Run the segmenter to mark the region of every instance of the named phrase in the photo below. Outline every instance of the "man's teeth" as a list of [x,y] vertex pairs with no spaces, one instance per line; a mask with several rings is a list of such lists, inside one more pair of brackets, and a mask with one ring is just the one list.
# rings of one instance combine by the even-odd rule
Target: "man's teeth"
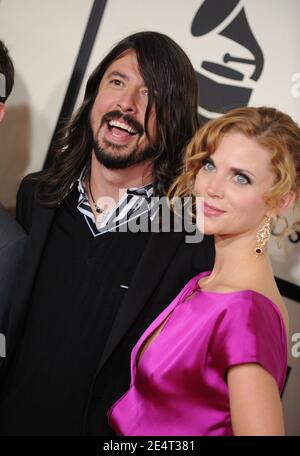
[[115,120],[113,120],[109,121],[109,127],[115,127],[120,128],[127,131],[132,134],[133,134],[137,133],[131,127],[126,124]]

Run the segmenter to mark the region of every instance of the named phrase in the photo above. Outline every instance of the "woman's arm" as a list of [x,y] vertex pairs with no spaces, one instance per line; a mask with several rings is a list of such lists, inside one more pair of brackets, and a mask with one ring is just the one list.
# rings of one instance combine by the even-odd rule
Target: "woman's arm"
[[284,425],[283,414],[279,391],[275,380],[265,369],[258,364],[243,364],[228,368],[228,383],[232,424],[234,436],[253,436],[257,435],[264,436],[280,436],[284,435]]

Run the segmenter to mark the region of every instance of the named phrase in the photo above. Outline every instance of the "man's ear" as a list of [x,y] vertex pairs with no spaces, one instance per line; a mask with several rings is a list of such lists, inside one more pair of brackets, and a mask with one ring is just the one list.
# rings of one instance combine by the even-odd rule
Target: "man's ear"
[[276,211],[278,215],[281,215],[282,214],[292,207],[295,201],[296,197],[296,196],[295,192],[291,191],[281,197],[276,207]]
[[1,122],[4,116],[5,112],[5,104],[0,102],[0,122]]

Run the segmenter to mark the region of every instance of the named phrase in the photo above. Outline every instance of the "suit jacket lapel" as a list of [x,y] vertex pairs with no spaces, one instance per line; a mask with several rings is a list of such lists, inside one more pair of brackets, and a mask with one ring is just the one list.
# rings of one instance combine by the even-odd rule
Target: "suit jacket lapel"
[[34,282],[39,263],[50,227],[55,213],[55,209],[50,209],[39,206],[34,206],[32,217],[32,228],[26,244],[24,254],[19,266],[18,271],[15,288],[13,294],[11,304],[10,319],[7,338],[8,357],[15,344],[19,341],[20,333],[23,327],[27,312],[29,303],[29,298]]
[[152,234],[132,280],[131,284],[122,302],[103,352],[98,368],[97,373],[98,373],[119,342],[126,333],[144,306],[159,282],[184,235],[184,233],[156,233]]

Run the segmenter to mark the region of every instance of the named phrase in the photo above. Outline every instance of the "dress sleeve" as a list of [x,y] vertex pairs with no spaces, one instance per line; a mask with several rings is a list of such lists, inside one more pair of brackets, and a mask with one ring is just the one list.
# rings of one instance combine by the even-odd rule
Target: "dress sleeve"
[[212,362],[214,367],[225,380],[227,371],[230,366],[248,363],[258,363],[274,377],[281,393],[284,386],[287,368],[287,337],[283,321],[278,309],[269,299],[258,293],[249,290],[233,295],[226,306],[221,308],[222,310],[214,328],[211,347]]

